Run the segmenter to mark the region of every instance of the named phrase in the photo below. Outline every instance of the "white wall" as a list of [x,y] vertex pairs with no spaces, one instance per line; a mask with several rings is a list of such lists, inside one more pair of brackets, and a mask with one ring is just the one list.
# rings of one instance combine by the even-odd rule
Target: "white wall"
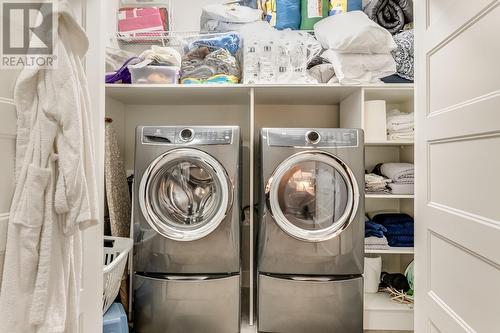
[[227,0],[173,0],[173,30],[178,31],[199,31],[199,20],[203,6],[208,4],[219,3],[224,3],[229,1]]
[[[173,15],[172,24],[173,31],[199,31],[199,20],[203,6],[209,4],[229,2],[228,0],[171,0],[172,5],[171,14]],[[105,16],[106,14],[105,28],[111,35],[107,37],[110,38],[116,31],[117,22],[116,15],[117,10],[120,6],[120,0],[108,0],[105,2],[106,10]],[[168,0],[163,1],[158,1],[159,3],[163,2],[168,4]]]

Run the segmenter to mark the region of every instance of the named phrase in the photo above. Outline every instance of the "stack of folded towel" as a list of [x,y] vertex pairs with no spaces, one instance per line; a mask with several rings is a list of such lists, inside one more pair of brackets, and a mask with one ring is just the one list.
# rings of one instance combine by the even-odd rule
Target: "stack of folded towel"
[[391,181],[386,184],[389,188],[391,193],[400,195],[407,194],[414,194],[414,165],[410,163],[385,163],[381,164],[378,164],[372,172],[380,176],[383,176],[391,180]]
[[365,174],[365,192],[370,193],[389,193],[389,188],[386,186],[393,181],[383,176],[372,173],[368,173],[370,174]]
[[372,217],[373,222],[382,225],[386,230],[384,233],[388,241],[389,246],[394,247],[414,247],[414,221],[412,217],[406,214],[400,213],[383,213],[376,215]]
[[387,138],[389,141],[404,140],[412,141],[414,138],[414,113],[404,113],[399,110],[395,109],[387,112],[387,128],[388,136]]
[[380,250],[384,250],[389,249],[388,241],[384,234],[388,230],[384,226],[371,220],[366,219],[365,224],[365,249]]
[[396,63],[391,53],[397,46],[390,33],[385,29],[369,19],[367,15],[361,11],[351,11],[326,18],[315,24],[314,29],[316,38],[326,50],[320,55],[333,65],[336,77],[341,84],[362,84],[379,82],[381,78],[394,74],[396,70]]

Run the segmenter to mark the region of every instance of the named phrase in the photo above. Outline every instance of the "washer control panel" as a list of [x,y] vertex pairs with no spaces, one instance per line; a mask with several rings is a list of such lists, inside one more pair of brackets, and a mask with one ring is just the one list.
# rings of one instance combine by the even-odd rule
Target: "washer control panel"
[[343,129],[339,128],[333,129],[317,129],[277,128],[265,129],[264,132],[267,133],[267,137],[269,146],[296,147],[356,147],[359,143],[359,130],[355,129]]
[[142,127],[142,143],[147,144],[187,144],[212,145],[231,144],[233,137],[233,128],[229,127],[188,127],[150,126]]

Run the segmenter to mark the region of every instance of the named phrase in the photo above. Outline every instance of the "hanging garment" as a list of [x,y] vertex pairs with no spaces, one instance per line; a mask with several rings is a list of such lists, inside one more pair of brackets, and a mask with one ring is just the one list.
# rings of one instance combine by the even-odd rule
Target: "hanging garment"
[[[131,201],[128,188],[126,173],[118,145],[116,133],[111,122],[106,122],[105,131],[105,177],[106,195],[110,218],[111,230],[111,235],[113,236],[130,238]],[[120,299],[127,312],[128,309],[128,294],[127,271],[126,269],[121,283],[120,292]]]
[[3,281],[0,293],[0,332],[19,333],[57,332],[78,333],[79,300],[82,263],[81,230],[98,223],[97,187],[94,163],[94,142],[90,119],[90,101],[82,60],[88,48],[88,40],[83,30],[74,19],[67,2],[62,0],[57,2],[57,12],[48,12],[58,20],[58,30],[54,41],[58,65],[52,69],[26,68],[21,71],[13,94],[17,109],[16,184],[9,219]]

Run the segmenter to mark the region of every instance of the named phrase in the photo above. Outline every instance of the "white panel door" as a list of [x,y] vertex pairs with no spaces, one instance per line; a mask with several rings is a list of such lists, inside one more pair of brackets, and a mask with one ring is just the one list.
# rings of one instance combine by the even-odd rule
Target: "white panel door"
[[[98,189],[102,189],[99,194],[101,203],[100,212],[101,221],[103,221],[104,201],[104,119],[105,115],[104,106],[105,101],[104,80],[104,63],[105,55],[104,51],[105,37],[103,33],[105,24],[105,1],[97,0],[78,0],[81,4],[81,20],[90,42],[89,49],[85,60],[85,70],[87,77],[91,102],[91,107],[95,144],[95,158]],[[83,261],[82,286],[80,304],[80,333],[95,333],[102,332],[103,258],[103,224],[99,222],[99,225],[85,230],[83,237]]]
[[440,0],[415,1],[417,61],[416,122],[416,222],[416,332],[482,332],[500,332],[500,123],[500,2],[488,0],[462,1]]

